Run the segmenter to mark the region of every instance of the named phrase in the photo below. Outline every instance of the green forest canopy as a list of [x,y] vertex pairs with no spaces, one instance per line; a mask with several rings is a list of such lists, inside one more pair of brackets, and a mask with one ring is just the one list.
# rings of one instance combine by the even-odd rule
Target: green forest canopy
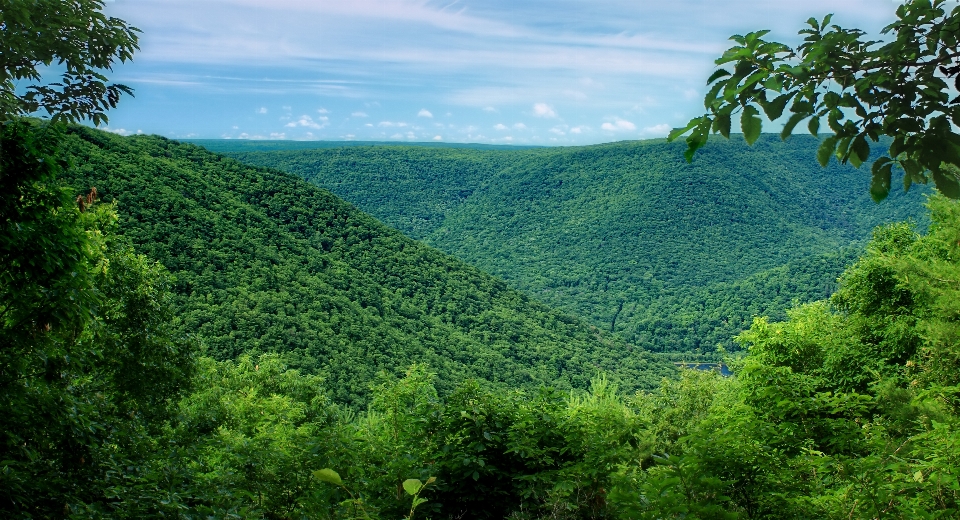
[[[432,149],[407,146],[366,146],[314,149],[261,152],[229,152],[243,162],[286,170],[330,190],[397,229],[510,282],[531,297],[578,316],[648,350],[709,353],[719,344],[735,349],[732,337],[748,326],[756,314],[782,319],[794,300],[806,302],[824,298],[834,290],[836,276],[856,256],[874,225],[912,218],[923,224],[922,190],[895,195],[879,206],[872,202],[865,188],[867,181],[851,166],[832,165],[822,169],[812,157],[818,143],[811,137],[797,137],[784,144],[767,135],[752,148],[738,142],[711,142],[692,165],[682,161],[682,145],[657,140],[578,147],[514,150]],[[243,143],[220,141],[219,151],[242,150]]]
[[606,336],[575,317],[553,311],[471,266],[401,235],[322,189],[289,175],[248,166],[193,146],[155,137],[122,137],[73,126],[63,146],[74,163],[65,179],[78,189],[95,185],[104,201],[117,201],[121,231],[138,251],[160,261],[175,276],[174,296],[177,330],[197,336],[211,357],[230,360],[245,352],[282,353],[287,365],[321,375],[336,389],[333,397],[342,402],[362,403],[377,372],[401,373],[411,362],[427,363],[443,377],[440,388],[449,389],[468,377],[514,387],[535,388],[542,384],[583,388],[600,368],[618,375],[630,388],[653,388],[667,370],[638,349]]

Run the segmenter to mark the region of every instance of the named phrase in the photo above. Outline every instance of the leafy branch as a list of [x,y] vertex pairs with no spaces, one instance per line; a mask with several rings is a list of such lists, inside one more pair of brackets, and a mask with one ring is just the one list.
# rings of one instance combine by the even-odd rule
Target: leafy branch
[[[818,136],[824,118],[831,135],[823,140],[816,154],[818,162],[825,167],[832,157],[858,168],[870,159],[871,147],[882,135],[894,138],[886,154],[873,162],[870,192],[875,201],[883,200],[889,193],[894,165],[904,171],[903,184],[906,191],[912,184],[933,182],[941,193],[955,199],[960,197],[960,137],[953,128],[960,124],[960,96],[951,97],[960,87],[960,5],[948,13],[945,8],[948,0],[910,0],[897,9],[898,19],[880,32],[893,37],[891,42],[870,41],[863,31],[831,25],[831,14],[820,21],[808,19],[808,27],[800,31],[805,41],[795,49],[783,44],[762,39],[770,31],[758,31],[731,37],[737,44],[715,61],[719,68],[706,80],[710,88],[703,101],[708,113],[669,133],[669,141],[688,133],[685,158],[691,162],[696,151],[706,144],[711,132],[729,138],[734,114],[739,114],[741,132],[750,145],[760,137],[762,127],[761,110],[769,121],[787,117],[779,136],[785,141],[804,120],[811,135]],[[954,79],[952,87],[946,80]]]

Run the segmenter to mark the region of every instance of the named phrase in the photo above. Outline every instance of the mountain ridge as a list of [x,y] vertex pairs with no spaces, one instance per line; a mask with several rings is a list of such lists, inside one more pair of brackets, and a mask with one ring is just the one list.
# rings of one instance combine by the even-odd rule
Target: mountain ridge
[[665,364],[617,339],[609,338],[575,317],[560,313],[509,288],[507,284],[383,225],[327,191],[282,172],[248,166],[193,145],[147,136],[121,137],[82,127],[72,127],[63,148],[74,164],[65,177],[78,190],[95,186],[105,202],[117,201],[121,231],[141,253],[161,262],[175,275],[174,295],[180,330],[200,336],[210,356],[228,360],[242,353],[279,352],[289,366],[325,376],[339,401],[361,405],[379,371],[401,375],[412,363],[427,363],[441,375],[442,390],[472,377],[497,385],[534,389],[541,385],[583,389],[599,369],[612,373],[630,388],[652,388],[668,370]]
[[[664,290],[694,290],[716,283],[730,284],[795,261],[825,255],[866,242],[874,226],[884,222],[913,219],[923,223],[922,201],[924,190],[896,193],[877,207],[868,196],[869,175],[835,162],[823,169],[814,161],[817,139],[801,135],[784,142],[766,134],[752,148],[736,140],[711,142],[690,165],[682,159],[683,144],[656,140],[573,147],[510,150],[430,149],[402,146],[238,153],[227,154],[247,163],[283,169],[327,188],[406,233],[508,281],[531,296],[604,327],[626,307],[657,299]],[[619,315],[614,328],[629,341],[639,341],[640,323]],[[823,276],[831,284],[840,271],[833,268]]]

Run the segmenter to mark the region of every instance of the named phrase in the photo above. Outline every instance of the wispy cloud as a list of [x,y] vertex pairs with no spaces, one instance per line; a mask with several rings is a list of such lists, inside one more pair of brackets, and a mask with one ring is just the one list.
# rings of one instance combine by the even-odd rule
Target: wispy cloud
[[326,126],[328,118],[324,116],[319,117],[316,122],[310,115],[302,115],[297,119],[286,124],[285,127],[295,128],[296,127],[306,127],[316,129],[320,129]]
[[668,135],[672,128],[671,125],[665,123],[643,128],[640,133],[645,136],[655,137],[663,137]]
[[533,106],[533,114],[538,117],[549,118],[556,118],[557,114],[553,108],[545,103],[535,103]]
[[[120,66],[110,78],[135,87],[138,98],[126,101],[110,122],[119,128],[140,128],[166,135],[216,135],[238,122],[250,136],[267,137],[274,133],[322,139],[380,139],[390,133],[376,122],[392,123],[394,132],[402,120],[440,119],[457,127],[426,133],[408,125],[398,138],[409,139],[408,130],[424,141],[440,131],[445,141],[513,138],[515,142],[555,139],[557,143],[587,143],[626,135],[659,136],[663,126],[678,126],[702,111],[703,82],[714,68],[713,59],[729,46],[728,35],[767,27],[774,31],[767,37],[795,44],[805,19],[834,12],[834,22],[874,32],[894,18],[890,0],[749,0],[654,2],[561,0],[522,2],[503,0],[270,0],[140,0],[108,3],[106,11],[142,28],[141,49],[132,63]],[[479,128],[496,130],[488,138]],[[506,121],[525,120],[514,127]],[[295,114],[311,114],[309,121]]]
[[601,129],[607,131],[617,132],[632,131],[636,130],[636,125],[632,122],[617,118],[612,122],[606,122],[601,125]]

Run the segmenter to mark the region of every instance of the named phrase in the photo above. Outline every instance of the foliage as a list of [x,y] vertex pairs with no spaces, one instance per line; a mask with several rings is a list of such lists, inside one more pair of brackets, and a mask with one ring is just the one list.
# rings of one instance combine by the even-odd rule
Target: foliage
[[445,377],[437,384],[444,393],[471,377],[496,385],[536,389],[540,384],[585,388],[598,368],[614,373],[630,388],[654,388],[661,377],[674,370],[637,349],[631,350],[575,318],[550,309],[507,287],[503,282],[386,227],[329,193],[290,175],[246,166],[195,147],[155,137],[124,137],[73,126],[64,145],[76,164],[67,174],[73,186],[96,186],[104,200],[117,200],[125,212],[119,228],[140,252],[157,259],[176,276],[173,301],[179,320],[175,330],[200,336],[210,356],[225,361],[246,352],[282,354],[289,366],[323,376],[332,387],[334,400],[364,409],[371,384],[382,369],[397,376],[413,363],[426,363]]
[[[116,18],[102,14],[103,0],[1,0],[0,5],[0,62],[0,122],[35,113],[42,109],[56,121],[76,122],[88,118],[95,124],[108,121],[105,111],[116,106],[122,94],[133,94],[126,85],[110,84],[101,71],[110,70],[117,61],[127,62],[138,48],[137,29]],[[64,68],[59,82],[40,85],[42,67]],[[19,83],[25,80],[29,83],[22,94],[17,92]]]
[[[846,271],[832,300],[796,307],[782,324],[759,319],[739,339],[750,345],[750,355],[742,361],[724,399],[708,402],[708,412],[675,443],[670,457],[660,461],[661,470],[625,474],[623,496],[638,519],[662,510],[691,513],[720,505],[726,513],[748,518],[947,518],[957,515],[960,498],[954,433],[957,422],[957,342],[942,342],[957,335],[956,287],[960,272],[956,254],[960,217],[956,203],[939,198],[931,199],[932,225],[927,236],[919,236],[904,224],[879,228],[864,257]],[[696,475],[700,483],[690,481],[683,475]]]
[[15,516],[64,515],[102,499],[104,475],[115,466],[138,458],[138,452],[169,414],[170,406],[188,387],[193,364],[192,344],[171,334],[167,273],[161,266],[137,254],[115,231],[116,213],[113,205],[97,203],[93,190],[80,208],[57,178],[63,163],[57,157],[58,131],[16,120],[0,126],[0,180],[3,184],[0,241],[0,342],[0,440],[0,510]]
[[[251,153],[242,142],[231,155],[247,163],[281,169],[325,187],[386,223],[511,283],[530,297],[583,318],[601,330],[614,332],[641,349],[706,357],[720,344],[730,351],[738,347],[731,339],[759,315],[781,320],[794,301],[807,302],[829,297],[842,270],[857,257],[873,226],[914,217],[923,226],[922,189],[892,198],[877,208],[864,190],[866,183],[853,167],[834,164],[823,170],[813,159],[818,142],[801,136],[785,143],[765,137],[752,148],[737,142],[711,142],[698,161],[690,166],[679,158],[680,145],[656,141],[626,142],[594,146],[511,150],[432,149],[414,146],[358,146]],[[218,143],[219,149],[230,152],[229,143]]]
[[[651,392],[620,391],[612,376],[592,372],[588,386],[559,389],[518,379],[478,380],[449,369],[456,364],[407,364],[399,340],[379,355],[393,364],[364,379],[355,375],[367,361],[344,363],[342,371],[300,369],[311,365],[283,349],[193,360],[189,341],[176,340],[192,313],[213,301],[204,294],[242,282],[243,251],[219,246],[217,240],[251,236],[246,248],[276,262],[245,283],[273,289],[323,272],[296,266],[330,265],[356,289],[316,295],[369,304],[344,306],[315,321],[326,323],[377,303],[389,310],[389,292],[363,292],[394,283],[404,303],[435,290],[459,295],[449,272],[485,291],[460,296],[505,305],[498,318],[518,329],[476,325],[461,334],[490,334],[474,345],[520,350],[501,340],[550,314],[460,263],[402,237],[311,185],[156,138],[122,138],[76,127],[62,141],[76,162],[69,174],[74,184],[88,187],[96,165],[113,173],[96,181],[114,202],[79,205],[54,183],[58,162],[20,161],[36,170],[10,198],[3,244],[11,258],[26,258],[32,244],[18,232],[38,223],[66,232],[58,241],[81,253],[44,260],[45,248],[34,248],[35,261],[5,264],[4,279],[28,298],[6,296],[5,306],[24,316],[53,317],[73,300],[29,284],[73,288],[84,306],[46,324],[4,322],[20,353],[4,359],[4,374],[29,361],[28,385],[4,384],[4,512],[10,515],[134,518],[443,518],[952,518],[960,511],[958,412],[960,312],[960,208],[942,197],[931,198],[930,231],[920,236],[909,223],[879,227],[863,256],[841,276],[831,300],[797,306],[779,323],[760,317],[740,338],[750,355],[730,362],[736,377],[686,369]],[[489,366],[508,373],[524,363],[581,362],[580,374],[612,352],[597,348],[572,354],[529,343],[539,353],[512,352]],[[127,242],[162,253],[189,290],[165,283],[164,269],[133,253]],[[557,317],[540,327],[569,327],[576,342],[578,322]],[[356,400],[342,399],[345,384],[368,385]],[[40,370],[39,355],[57,363],[55,378]],[[437,316],[427,297],[421,314],[407,308],[408,317]],[[117,222],[115,203],[139,220]],[[197,329],[212,352],[219,338]],[[22,126],[18,144],[41,130]],[[414,263],[419,270],[394,271],[399,263]],[[341,349],[363,337],[340,336]],[[34,265],[58,267],[27,276]],[[378,324],[372,319],[358,322],[356,331]],[[260,316],[282,320],[286,310]],[[22,395],[37,390],[53,400]],[[401,251],[394,263],[381,261]]]
[[821,142],[815,156],[824,167],[832,156],[857,168],[870,161],[870,141],[877,143],[882,135],[893,138],[886,155],[873,161],[870,194],[877,202],[887,197],[891,186],[892,166],[904,169],[904,188],[932,180],[940,192],[952,198],[960,198],[960,137],[953,128],[960,122],[960,97],[952,97],[960,85],[960,65],[960,6],[948,11],[948,0],[908,0],[896,9],[897,19],[880,31],[888,40],[870,40],[863,31],[830,24],[831,16],[807,21],[809,28],[800,31],[805,41],[795,49],[762,39],[770,31],[759,31],[731,37],[737,44],[715,61],[719,68],[707,79],[710,89],[703,102],[709,113],[670,133],[671,140],[689,131],[687,161],[706,143],[711,132],[729,137],[733,116],[738,115],[745,140],[752,145],[761,134],[760,108],[770,120],[778,120],[789,106],[788,117],[781,133],[782,140],[789,137],[798,124],[809,118],[808,131],[816,137],[824,117],[832,134]]

